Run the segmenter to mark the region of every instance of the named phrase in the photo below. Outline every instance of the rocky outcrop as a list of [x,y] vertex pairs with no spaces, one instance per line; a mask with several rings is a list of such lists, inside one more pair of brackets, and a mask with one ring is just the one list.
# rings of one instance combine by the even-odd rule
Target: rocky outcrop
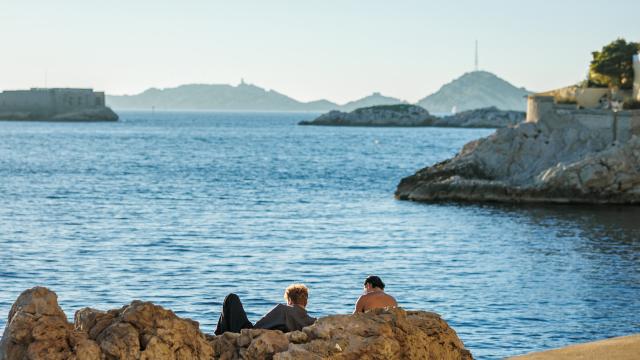
[[99,108],[85,109],[72,112],[55,114],[42,114],[38,112],[4,112],[0,111],[0,120],[27,121],[109,121],[116,121],[120,118],[113,110],[108,107],[101,107]]
[[405,104],[399,104],[397,105],[384,105],[361,108],[355,110],[351,112],[331,111],[319,117],[312,121],[303,121],[298,124],[302,125],[319,125],[342,126],[387,126],[404,127],[427,126],[431,125],[436,119],[425,109],[418,106]]
[[640,138],[636,136],[625,142],[611,142],[612,130],[605,128],[595,130],[576,122],[549,126],[543,122],[526,122],[512,128],[499,129],[493,135],[466,144],[460,153],[453,158],[423,169],[401,181],[396,192],[396,197],[403,200],[428,201],[454,200],[459,201],[549,202],[564,203],[601,203],[634,204],[640,203]]
[[9,314],[9,321],[0,342],[0,360],[29,359],[73,359],[78,360],[153,359],[157,360],[172,359],[346,359],[472,359],[471,353],[466,349],[453,329],[435,313],[397,309],[372,311],[364,314],[330,316],[319,319],[314,325],[286,334],[276,330],[247,329],[238,334],[226,333],[220,336],[203,335],[196,321],[180,318],[170,311],[148,302],[135,301],[119,309],[104,311],[86,308],[76,312],[73,324],[67,322],[66,316],[58,304],[56,294],[45,288],[37,287],[21,293]]
[[501,110],[495,107],[489,107],[478,109],[465,111],[452,115],[441,118],[434,122],[431,126],[452,127],[481,128],[501,128],[515,125],[525,120],[526,113],[521,111],[505,110]]
[[57,302],[57,295],[44,287],[36,287],[22,293],[13,305],[9,313],[8,322],[0,342],[0,360],[47,359],[101,360],[101,352],[97,343],[89,339],[86,333],[75,331],[73,325],[67,322],[67,318]]
[[300,331],[284,334],[278,331],[252,330],[244,330],[239,334],[226,333],[222,336],[214,338],[212,342],[214,346],[216,356],[229,359],[239,358],[254,359],[272,358],[281,360],[308,359],[439,359],[472,359],[471,353],[464,346],[453,329],[435,313],[416,311],[406,311],[402,309],[379,309],[364,314],[328,316],[320,319],[314,324]]
[[395,105],[375,106],[357,109],[351,112],[332,111],[322,115],[312,121],[303,121],[298,124],[303,125],[351,126],[383,126],[406,127],[423,126],[446,127],[491,128],[500,128],[515,125],[525,120],[525,113],[518,111],[506,111],[492,107],[470,110],[444,117],[438,117],[431,115],[426,109],[413,105],[401,104]]

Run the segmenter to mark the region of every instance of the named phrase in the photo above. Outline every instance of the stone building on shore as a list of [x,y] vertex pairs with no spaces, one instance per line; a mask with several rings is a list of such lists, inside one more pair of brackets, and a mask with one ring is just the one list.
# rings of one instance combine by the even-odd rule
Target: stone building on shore
[[3,91],[0,95],[0,119],[5,120],[68,120],[91,121],[115,121],[119,118],[112,110],[105,105],[105,92],[95,92],[91,89],[61,88],[32,88],[28,90]]

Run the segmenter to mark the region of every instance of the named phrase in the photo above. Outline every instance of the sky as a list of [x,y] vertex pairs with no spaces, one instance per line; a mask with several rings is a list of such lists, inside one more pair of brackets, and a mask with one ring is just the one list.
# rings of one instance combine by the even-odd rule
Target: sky
[[376,92],[414,102],[436,91],[444,84],[474,69],[474,43],[479,40],[479,68],[492,72],[514,84],[535,91],[543,91],[575,83],[585,78],[592,51],[619,37],[640,42],[640,0],[619,0],[613,3],[592,0],[476,1],[280,0],[233,1],[201,0],[100,0],[0,0],[0,90],[40,87],[88,87],[114,94],[136,94],[150,87],[165,88],[190,83],[238,84],[240,80],[280,92],[302,101],[325,99],[342,103]]

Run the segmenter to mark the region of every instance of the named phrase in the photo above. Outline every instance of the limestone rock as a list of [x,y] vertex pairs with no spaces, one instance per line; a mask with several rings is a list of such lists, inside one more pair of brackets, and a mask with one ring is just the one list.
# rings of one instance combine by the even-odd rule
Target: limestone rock
[[611,143],[611,131],[595,131],[578,123],[562,124],[552,128],[542,123],[525,122],[511,128],[498,129],[492,136],[470,142],[453,158],[423,169],[401,181],[396,191],[396,197],[403,200],[428,201],[452,200],[457,201],[550,202],[565,203],[602,203],[633,204],[640,203],[640,137],[632,136],[629,141]]
[[9,319],[0,343],[0,360],[14,360],[28,359],[32,360],[45,359],[78,359],[97,360],[101,358],[101,353],[97,344],[87,338],[85,334],[74,331],[73,326],[67,322],[66,316],[57,302],[57,295],[45,287],[35,287],[23,292],[13,305],[9,313]]
[[342,126],[395,126],[400,127],[429,126],[437,119],[426,110],[418,106],[405,104],[398,104],[396,105],[382,105],[360,108],[348,113],[335,110],[324,114],[312,121],[306,121],[300,122],[300,125],[319,125]]
[[285,334],[278,330],[246,329],[238,333],[225,333],[220,336],[205,335],[200,332],[197,322],[177,317],[173,312],[148,302],[136,301],[119,309],[104,311],[88,308],[76,311],[73,324],[69,323],[57,302],[57,296],[48,289],[38,287],[23,292],[10,311],[10,320],[0,341],[0,360],[45,359],[92,360],[139,360],[244,359],[248,360],[279,359],[451,359],[473,359],[454,331],[437,314],[419,311],[406,311],[402,309],[376,310],[364,314],[327,316],[300,331]]
[[178,318],[173,312],[148,302],[135,301],[119,310],[104,312],[88,308],[77,311],[75,318],[75,325],[76,329],[86,332],[91,339],[96,341],[108,359],[211,359],[213,352],[211,346],[200,331],[198,323],[189,319]]
[[[289,360],[298,359],[441,359],[472,359],[471,353],[464,346],[455,332],[437,314],[420,311],[406,311],[402,309],[378,309],[364,314],[327,316],[299,332],[284,334],[278,331],[260,330],[244,330],[236,336],[230,336],[226,333],[211,340],[215,352],[214,357],[222,359],[246,359],[250,360],[265,359]],[[247,344],[249,337],[252,341]]]

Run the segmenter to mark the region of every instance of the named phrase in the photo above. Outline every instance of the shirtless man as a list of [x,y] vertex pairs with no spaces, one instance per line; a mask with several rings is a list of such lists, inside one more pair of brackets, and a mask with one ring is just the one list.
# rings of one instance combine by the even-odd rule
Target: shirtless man
[[365,293],[358,300],[355,307],[354,314],[357,313],[365,312],[371,309],[390,307],[398,307],[396,300],[391,296],[384,292],[385,285],[378,276],[368,276],[364,282],[364,289]]

